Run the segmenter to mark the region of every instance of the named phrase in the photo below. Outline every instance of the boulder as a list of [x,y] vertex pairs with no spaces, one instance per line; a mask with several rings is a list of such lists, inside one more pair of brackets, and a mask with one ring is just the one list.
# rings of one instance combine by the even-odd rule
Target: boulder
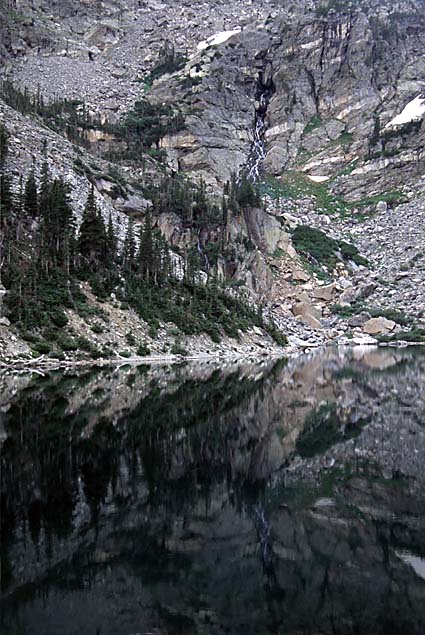
[[144,213],[149,205],[149,201],[139,196],[135,195],[130,195],[126,200],[122,199],[117,199],[114,204],[115,207],[118,211],[129,214],[133,214]]
[[316,288],[313,293],[314,297],[321,300],[328,302],[332,300],[336,292],[337,287],[334,283],[332,284]]
[[378,317],[376,318],[372,318],[366,322],[363,326],[363,331],[370,335],[384,335],[389,333],[394,330],[396,326],[396,322],[387,319],[383,317]]
[[348,324],[349,326],[354,328],[359,327],[361,327],[367,322],[371,319],[371,315],[367,312],[363,311],[357,315],[355,315],[348,320]]
[[373,282],[367,282],[361,285],[358,293],[358,297],[365,299],[369,297],[374,292],[377,287],[377,284]]
[[10,327],[10,322],[8,318],[4,316],[2,317],[0,317],[0,326]]
[[352,288],[347,288],[341,295],[339,299],[339,304],[344,305],[349,305],[356,301],[357,295],[356,291],[355,289],[351,287]]
[[305,282],[306,282],[310,280],[310,276],[304,271],[300,269],[295,269],[292,273],[292,277],[294,281]]
[[388,208],[388,205],[386,201],[379,201],[376,206],[376,211],[379,213],[383,213],[387,212]]
[[308,315],[313,317],[319,320],[322,315],[320,309],[306,302],[300,302],[292,306],[292,312],[294,316],[300,316],[304,317]]
[[302,321],[313,329],[318,330],[323,328],[322,324],[319,319],[311,315],[307,314],[307,315],[302,316]]

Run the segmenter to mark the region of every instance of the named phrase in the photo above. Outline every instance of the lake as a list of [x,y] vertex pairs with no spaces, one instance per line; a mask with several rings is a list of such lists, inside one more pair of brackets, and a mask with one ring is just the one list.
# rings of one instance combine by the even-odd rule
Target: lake
[[1,510],[1,565],[0,634],[5,635],[240,635],[425,635],[425,349],[358,349],[330,350],[285,361],[220,365],[215,363],[111,368],[89,368],[33,374],[0,375]]

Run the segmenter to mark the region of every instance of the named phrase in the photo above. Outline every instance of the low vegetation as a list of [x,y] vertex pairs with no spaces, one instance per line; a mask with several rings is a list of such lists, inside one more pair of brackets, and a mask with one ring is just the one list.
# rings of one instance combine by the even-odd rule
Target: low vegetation
[[334,270],[338,262],[345,263],[351,261],[358,265],[367,266],[367,260],[359,254],[358,250],[354,245],[341,240],[336,240],[330,237],[320,230],[306,225],[299,225],[293,230],[292,237],[294,246],[298,253],[306,258],[311,263],[320,267],[325,267],[330,273]]

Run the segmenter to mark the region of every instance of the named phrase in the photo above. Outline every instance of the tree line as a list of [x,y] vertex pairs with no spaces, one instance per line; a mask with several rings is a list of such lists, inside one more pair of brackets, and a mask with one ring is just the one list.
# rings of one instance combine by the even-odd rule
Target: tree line
[[[128,221],[123,241],[117,236],[111,214],[106,223],[97,202],[94,186],[90,187],[79,227],[72,208],[70,186],[61,178],[54,177],[49,166],[47,147],[43,150],[44,157],[41,167],[34,165],[26,178],[14,183],[5,167],[9,138],[4,127],[0,126],[0,260],[2,280],[7,290],[5,301],[7,316],[23,333],[35,333],[44,340],[37,343],[38,350],[47,350],[50,342],[64,342],[60,330],[69,327],[66,309],[72,309],[85,319],[92,309],[81,289],[81,282],[88,282],[99,301],[111,300],[111,294],[123,307],[131,306],[148,325],[154,338],[161,323],[174,323],[182,333],[190,335],[206,332],[218,343],[223,333],[235,338],[254,324],[267,328],[276,340],[283,344],[284,337],[271,325],[263,323],[261,312],[251,308],[238,297],[230,295],[218,279],[214,268],[209,269],[199,243],[195,241],[181,254],[174,253],[154,223],[153,212],[161,197],[160,191],[138,228],[131,217]],[[200,187],[191,207],[194,218],[208,204],[204,185]],[[229,187],[228,202],[232,199],[238,186],[235,181]],[[201,284],[200,271],[203,267],[207,272]],[[66,346],[72,346],[67,338]]]

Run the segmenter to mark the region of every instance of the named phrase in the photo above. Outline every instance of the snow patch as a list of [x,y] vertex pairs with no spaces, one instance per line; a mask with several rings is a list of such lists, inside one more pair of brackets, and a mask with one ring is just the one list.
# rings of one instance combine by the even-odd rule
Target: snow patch
[[[304,44],[301,44],[301,49],[308,50],[319,47],[321,44],[322,40],[319,39],[319,40],[312,41]],[[292,49],[289,49],[290,52],[292,52]]]
[[425,98],[418,96],[411,101],[406,105],[402,112],[390,121],[385,127],[386,128],[399,126],[419,119],[425,114]]
[[321,176],[307,175],[309,179],[315,182],[320,183],[327,181],[331,177],[327,176]]
[[225,42],[233,36],[241,32],[241,28],[239,27],[234,30],[220,32],[210,37],[206,40],[200,42],[197,46],[197,50],[203,50],[211,46],[215,46],[221,44]]
[[425,559],[410,553],[407,551],[400,552],[396,552],[396,555],[407,564],[410,565],[418,576],[425,580]]

